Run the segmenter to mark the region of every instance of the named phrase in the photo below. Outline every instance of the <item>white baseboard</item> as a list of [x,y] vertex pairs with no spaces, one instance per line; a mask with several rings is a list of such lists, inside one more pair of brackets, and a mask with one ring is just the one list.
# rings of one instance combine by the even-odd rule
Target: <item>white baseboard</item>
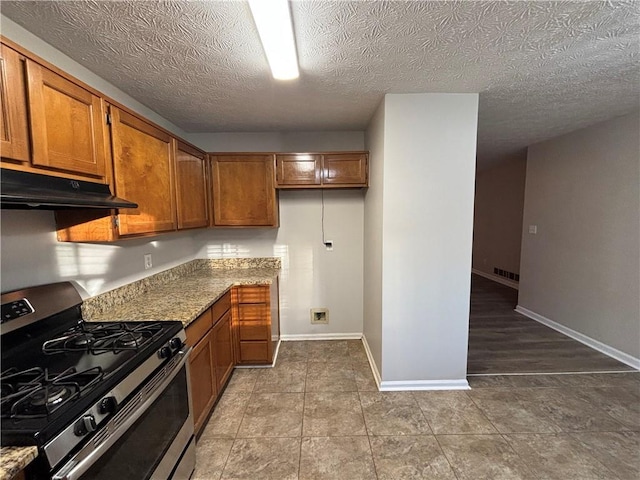
[[376,364],[373,358],[370,348],[366,339],[366,335],[362,334],[362,340],[371,370],[378,389],[380,389],[381,381],[381,377]]
[[600,352],[625,364],[637,370],[640,370],[640,359],[632,356],[572,329],[519,305],[517,305],[515,311],[521,314],[553,329],[575,340]]
[[512,288],[518,290],[519,288],[519,283],[509,279],[496,275],[484,272],[477,269],[472,268],[472,273],[476,274],[485,278]]
[[330,340],[360,340],[363,336],[363,334],[358,332],[359,333],[336,333],[314,334],[281,334],[280,337],[281,341],[297,341]]
[[431,380],[409,381],[382,381],[379,387],[380,391],[417,391],[440,390],[469,390],[470,388],[467,379],[463,380]]

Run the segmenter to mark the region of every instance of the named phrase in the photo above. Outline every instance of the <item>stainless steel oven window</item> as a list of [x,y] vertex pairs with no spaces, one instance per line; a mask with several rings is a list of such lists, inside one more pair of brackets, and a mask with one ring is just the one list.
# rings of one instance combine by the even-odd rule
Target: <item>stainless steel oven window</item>
[[[80,478],[84,480],[147,479],[151,478],[184,425],[190,417],[187,377],[187,368],[183,367],[162,394],[152,405],[107,452],[100,457]],[[171,471],[175,464],[171,464],[165,478],[169,478]],[[182,448],[186,447],[189,437],[178,452],[178,459],[182,452]],[[154,477],[158,476],[157,472]]]

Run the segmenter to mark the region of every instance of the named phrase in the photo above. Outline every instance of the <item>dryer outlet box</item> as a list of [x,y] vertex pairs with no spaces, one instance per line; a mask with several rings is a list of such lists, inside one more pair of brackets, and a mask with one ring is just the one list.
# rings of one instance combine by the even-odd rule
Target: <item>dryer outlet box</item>
[[315,308],[310,310],[311,316],[311,324],[329,324],[329,312],[327,308]]

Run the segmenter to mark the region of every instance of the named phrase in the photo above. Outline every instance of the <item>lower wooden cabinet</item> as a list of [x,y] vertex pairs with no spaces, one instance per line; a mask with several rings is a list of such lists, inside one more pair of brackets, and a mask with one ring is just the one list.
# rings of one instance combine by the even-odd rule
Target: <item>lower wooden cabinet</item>
[[189,361],[190,369],[190,378],[195,429],[197,434],[204,425],[214,404],[229,378],[233,370],[234,362],[231,329],[230,294],[228,292],[210,308],[187,327],[187,344],[194,347]]
[[236,363],[245,365],[258,364],[272,364],[274,348],[279,338],[278,297],[278,285],[277,281],[270,285],[257,285],[232,287],[233,329],[235,338],[236,358]]

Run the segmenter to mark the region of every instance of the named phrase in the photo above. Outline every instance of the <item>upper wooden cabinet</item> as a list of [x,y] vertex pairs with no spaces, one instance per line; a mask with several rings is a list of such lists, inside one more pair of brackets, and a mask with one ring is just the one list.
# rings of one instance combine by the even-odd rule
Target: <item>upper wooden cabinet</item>
[[64,171],[104,179],[106,170],[105,131],[106,121],[103,100],[99,97],[52,71],[30,60],[27,60],[27,78],[30,120],[33,147],[32,162],[34,166]]
[[20,163],[30,163],[30,155],[27,113],[26,90],[24,60],[19,53],[1,44],[0,57],[0,145],[2,158]]
[[274,166],[273,155],[267,154],[234,154],[222,155],[212,154],[211,158],[213,222],[212,226],[247,227],[278,227],[278,217],[277,196],[274,183]]
[[112,106],[110,110],[111,114],[111,133],[116,195],[139,204],[138,209],[121,209],[119,215],[119,235],[132,235],[176,230],[176,217],[173,167],[174,163],[174,140],[169,134],[130,114]]
[[207,227],[209,223],[207,195],[206,154],[182,142],[176,142],[175,165],[176,180],[177,214],[178,229],[183,229],[201,227]]
[[302,153],[276,154],[276,179],[278,188],[356,188],[368,186],[368,154],[364,152],[337,152],[335,153]]

